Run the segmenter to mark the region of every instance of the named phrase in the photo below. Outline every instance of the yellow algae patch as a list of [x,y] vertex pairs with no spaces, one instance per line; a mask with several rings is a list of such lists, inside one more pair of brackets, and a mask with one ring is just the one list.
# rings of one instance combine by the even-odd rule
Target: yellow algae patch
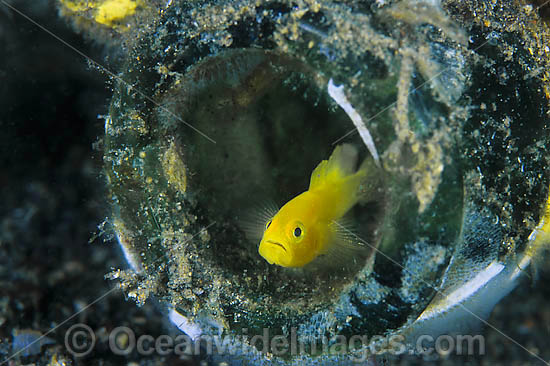
[[161,161],[162,166],[164,174],[169,184],[179,191],[185,193],[187,186],[187,180],[186,167],[173,141],[164,154]]
[[524,254],[526,257],[531,259],[531,269],[533,273],[533,277],[537,278],[538,269],[544,264],[544,259],[548,257],[542,254],[550,248],[550,195],[549,193],[542,216],[537,227],[533,230],[528,239],[528,243],[525,250]]
[[529,236],[529,243],[525,251],[528,256],[535,258],[540,249],[546,246],[550,245],[550,193],[546,202],[544,211],[538,225]]
[[117,22],[125,18],[134,14],[136,9],[138,5],[136,1],[130,0],[107,0],[98,7],[95,19],[98,23],[103,24],[109,26],[113,26],[115,22]]
[[99,24],[116,29],[120,28],[121,21],[135,14],[138,7],[142,6],[142,0],[99,0],[95,1],[91,0],[60,0],[61,8],[61,14],[65,16],[75,17],[81,21]]

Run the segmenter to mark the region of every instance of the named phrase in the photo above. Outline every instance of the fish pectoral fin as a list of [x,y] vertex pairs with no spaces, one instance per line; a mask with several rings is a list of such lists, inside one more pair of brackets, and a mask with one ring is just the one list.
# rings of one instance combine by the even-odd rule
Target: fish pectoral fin
[[368,244],[358,235],[356,230],[353,224],[353,221],[345,218],[340,219],[332,221],[330,228],[333,235],[334,244],[330,247],[340,247],[341,249],[352,250],[364,250],[368,248]]
[[257,244],[262,239],[266,223],[270,220],[277,214],[279,207],[273,200],[266,200],[265,202],[252,204],[242,215],[238,215],[238,226],[245,234],[249,240]]
[[323,253],[319,256],[318,265],[322,266],[326,266],[334,268],[346,269],[354,266],[353,262],[361,263],[365,261],[370,251],[371,247],[362,240],[355,232],[350,221],[345,219],[341,219],[337,221],[333,221],[330,225],[330,229],[333,235],[331,241]]

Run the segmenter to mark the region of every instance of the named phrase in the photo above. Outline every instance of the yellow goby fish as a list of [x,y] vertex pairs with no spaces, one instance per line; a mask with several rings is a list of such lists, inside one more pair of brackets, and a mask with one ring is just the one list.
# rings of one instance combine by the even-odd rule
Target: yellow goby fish
[[309,189],[286,203],[265,225],[265,230],[259,246],[259,254],[270,263],[285,267],[302,267],[311,262],[321,254],[325,254],[341,245],[350,245],[349,241],[342,240],[342,227],[338,222],[354,205],[364,198],[367,192],[365,183],[368,171],[366,160],[356,172],[357,151],[352,145],[344,144],[336,147],[329,159],[321,162],[314,170],[311,176]]

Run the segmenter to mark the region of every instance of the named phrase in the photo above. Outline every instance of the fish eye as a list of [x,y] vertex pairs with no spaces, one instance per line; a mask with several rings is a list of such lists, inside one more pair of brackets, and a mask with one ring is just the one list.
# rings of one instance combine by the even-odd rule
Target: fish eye
[[296,239],[296,242],[300,242],[304,239],[305,231],[304,225],[300,222],[299,221],[294,223],[290,228],[291,235]]
[[265,228],[266,229],[268,229],[272,222],[272,220],[270,220],[266,223]]

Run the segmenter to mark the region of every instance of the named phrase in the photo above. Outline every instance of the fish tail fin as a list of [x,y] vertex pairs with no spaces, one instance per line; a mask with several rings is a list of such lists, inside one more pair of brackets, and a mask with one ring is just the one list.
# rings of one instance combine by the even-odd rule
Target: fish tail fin
[[356,148],[350,144],[341,144],[336,147],[328,160],[323,160],[314,170],[311,176],[309,190],[315,189],[327,184],[335,183],[350,175],[354,174],[358,156],[358,152]]
[[381,180],[381,169],[376,161],[371,157],[367,157],[361,164],[361,165],[357,172],[358,178],[359,176],[357,190],[356,188],[357,202],[364,203],[370,200],[374,191],[380,186]]

